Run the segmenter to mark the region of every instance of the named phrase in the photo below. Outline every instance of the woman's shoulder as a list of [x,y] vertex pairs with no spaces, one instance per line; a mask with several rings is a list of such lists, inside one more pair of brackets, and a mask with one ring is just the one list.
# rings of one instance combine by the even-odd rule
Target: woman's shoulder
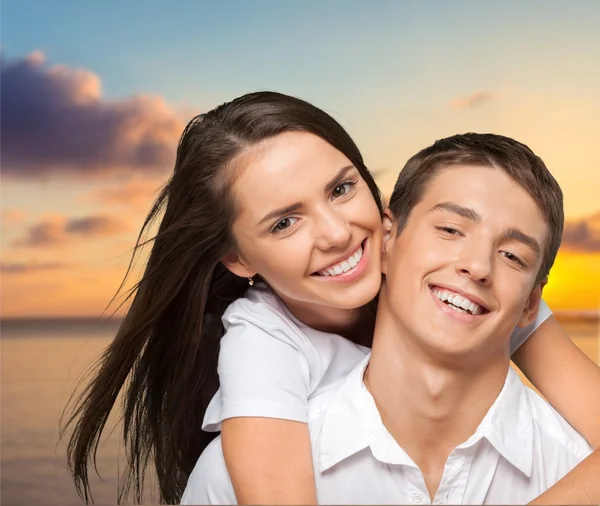
[[305,422],[308,398],[335,384],[364,357],[365,351],[341,336],[318,331],[303,324],[293,316],[278,297],[267,286],[259,285],[248,290],[244,297],[237,300],[230,305],[223,316],[223,324],[226,331],[220,342],[218,365],[220,388],[207,409],[203,425],[204,431],[220,430],[220,424],[224,419],[243,416],[263,416]]
[[269,287],[262,283],[249,288],[244,295],[233,302],[229,305],[224,313],[223,318],[224,323],[241,318],[245,318],[254,314],[263,315],[268,315],[280,319],[286,319],[286,311],[282,302],[274,292]]
[[305,345],[307,341],[304,330],[297,320],[292,316],[277,295],[264,284],[258,284],[248,290],[244,296],[231,303],[223,314],[222,321],[226,332],[225,337],[238,336],[248,338],[255,334],[261,334]]
[[306,404],[310,392],[311,380],[320,369],[320,359],[314,347],[298,327],[282,310],[276,296],[265,287],[253,287],[244,296],[231,304],[223,316],[224,334],[220,341],[218,364],[220,387],[207,409],[202,428],[208,431],[220,430],[222,420],[235,417],[259,417],[280,418],[304,422],[306,418]]
[[269,358],[271,364],[277,358],[283,362],[285,357],[292,360],[294,352],[302,357],[303,368],[307,366],[310,372],[311,390],[332,383],[349,372],[370,350],[360,346],[339,335],[314,329],[295,318],[277,295],[264,284],[260,284],[248,290],[244,297],[237,300],[229,306],[223,317],[223,322],[226,332],[221,341],[221,358],[233,356],[246,358],[257,355]]

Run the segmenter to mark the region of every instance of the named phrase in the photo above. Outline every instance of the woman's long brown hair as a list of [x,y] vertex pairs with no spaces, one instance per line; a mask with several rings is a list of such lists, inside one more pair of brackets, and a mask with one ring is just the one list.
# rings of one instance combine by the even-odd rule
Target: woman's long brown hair
[[119,491],[119,500],[133,492],[134,502],[142,502],[144,477],[150,461],[155,468],[162,502],[171,504],[179,502],[189,476],[201,452],[216,435],[201,430],[205,409],[219,387],[217,364],[220,340],[224,333],[221,316],[230,303],[243,295],[249,282],[230,273],[219,261],[236,246],[230,231],[236,211],[230,191],[233,176],[230,162],[244,150],[261,141],[287,131],[305,131],[319,136],[348,157],[360,172],[381,209],[380,194],[373,178],[365,166],[358,148],[343,128],[328,114],[303,100],[273,92],[259,92],[245,95],[194,118],[184,130],[178,148],[173,174],[154,204],[142,227],[124,283],[140,250],[148,241],[143,241],[151,226],[162,217],[142,278],[128,294],[131,305],[113,341],[103,354],[83,392],[68,403],[61,429],[62,436],[72,429],[67,451],[69,465],[78,493],[86,503],[93,502],[88,473],[95,464],[97,447],[109,416],[121,391],[123,396],[123,439],[128,466]]

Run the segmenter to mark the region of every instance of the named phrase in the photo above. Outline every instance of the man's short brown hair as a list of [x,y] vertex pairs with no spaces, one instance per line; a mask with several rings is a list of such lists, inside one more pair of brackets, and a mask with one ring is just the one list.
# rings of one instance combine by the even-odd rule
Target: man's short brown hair
[[422,150],[409,159],[399,176],[389,202],[389,208],[397,223],[400,234],[412,210],[421,200],[429,182],[442,169],[458,165],[479,166],[501,169],[529,193],[533,197],[546,220],[549,230],[549,236],[544,252],[543,260],[536,283],[542,280],[550,271],[561,243],[564,222],[563,197],[560,187],[543,162],[529,147],[511,138],[493,134],[466,133],[438,140],[431,146]]

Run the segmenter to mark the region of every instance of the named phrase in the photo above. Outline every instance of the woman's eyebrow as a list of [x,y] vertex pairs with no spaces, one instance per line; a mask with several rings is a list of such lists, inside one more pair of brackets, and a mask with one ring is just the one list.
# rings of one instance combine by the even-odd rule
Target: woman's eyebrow
[[355,169],[355,166],[351,164],[340,169],[336,175],[328,182],[325,188],[327,193],[332,190],[339,184],[340,179],[342,179],[350,170]]
[[[259,226],[280,216],[294,212],[298,210],[302,207],[302,203],[297,202],[287,206],[276,209],[266,214],[259,222]],[[332,179],[326,184],[326,191],[332,191],[339,183],[339,182],[350,170],[355,169],[355,166],[351,164],[340,169]]]
[[270,221],[280,216],[291,213],[298,210],[302,207],[301,203],[297,202],[288,206],[274,210],[265,215],[260,221],[259,226],[268,221]]

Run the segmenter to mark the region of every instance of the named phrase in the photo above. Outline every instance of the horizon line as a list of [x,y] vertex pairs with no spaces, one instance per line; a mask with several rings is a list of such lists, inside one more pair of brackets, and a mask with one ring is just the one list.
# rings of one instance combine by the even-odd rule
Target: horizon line
[[[31,321],[54,320],[107,320],[122,320],[125,316],[125,314],[118,314],[107,316],[89,314],[91,315],[0,315],[0,322],[17,321]],[[566,317],[569,316],[595,317],[600,318],[600,308],[595,309],[556,310],[552,311],[553,315]]]

